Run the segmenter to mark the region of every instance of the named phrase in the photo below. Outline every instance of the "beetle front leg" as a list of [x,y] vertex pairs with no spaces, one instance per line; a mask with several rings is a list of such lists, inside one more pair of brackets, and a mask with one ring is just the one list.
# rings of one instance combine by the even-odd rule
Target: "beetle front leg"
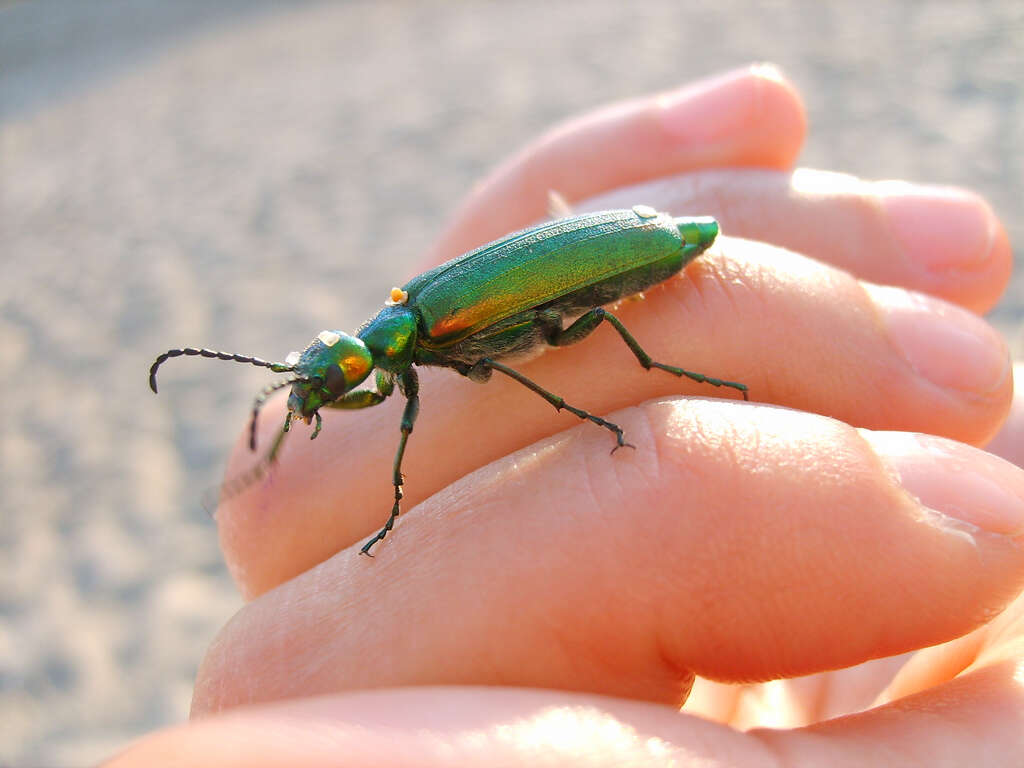
[[401,470],[401,466],[408,438],[411,433],[419,411],[418,377],[415,371],[411,368],[399,376],[399,387],[407,399],[401,422],[401,436],[393,465],[394,502],[391,513],[384,527],[374,536],[363,545],[359,553],[372,557],[370,550],[374,544],[384,539],[393,528],[400,511],[400,503],[403,497],[403,486],[404,480]]
[[553,346],[566,346],[580,341],[591,333],[603,321],[607,320],[615,329],[645,369],[657,368],[680,377],[686,377],[700,383],[705,383],[718,387],[728,387],[740,391],[744,400],[749,400],[748,389],[745,384],[723,380],[674,366],[670,366],[653,360],[646,352],[618,318],[603,308],[595,308],[581,316],[567,328],[563,330],[559,328],[550,330],[547,341]]
[[[372,557],[369,550],[374,544],[383,539],[393,527],[400,510],[400,502],[403,496],[402,484],[401,464],[407,442],[418,413],[418,377],[411,369],[400,376],[399,385],[407,400],[401,423],[401,436],[393,467],[394,502],[391,513],[385,526],[361,548],[360,553]],[[393,381],[391,377],[378,375],[377,384],[379,391],[359,390],[348,393],[337,400],[322,406],[339,409],[358,409],[375,406],[384,401],[393,391]]]

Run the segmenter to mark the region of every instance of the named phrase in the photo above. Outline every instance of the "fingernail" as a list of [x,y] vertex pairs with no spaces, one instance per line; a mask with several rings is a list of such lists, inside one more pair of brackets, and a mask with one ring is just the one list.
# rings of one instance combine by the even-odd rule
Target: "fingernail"
[[1001,458],[964,444],[936,436],[915,433],[874,431],[862,429],[860,433],[891,470],[903,488],[918,499],[923,506],[986,531],[1015,538],[1024,536],[1024,471]]
[[681,142],[699,144],[715,143],[724,137],[735,135],[737,127],[749,121],[752,113],[760,108],[759,99],[748,97],[739,98],[736,88],[750,90],[752,84],[757,85],[757,80],[768,80],[779,83],[785,82],[781,72],[772,64],[756,64],[719,75],[661,95],[657,100],[664,128],[669,134]]
[[942,300],[897,288],[863,283],[879,310],[890,339],[916,374],[944,388],[980,395],[990,394],[1004,383],[1011,369],[1008,351],[1001,337],[984,320],[970,312]]
[[998,222],[993,211],[983,199],[968,191],[950,187],[920,186],[898,181],[881,181],[872,185],[886,214],[892,234],[901,247],[918,262],[933,270],[972,267],[976,268],[987,264],[992,253]]

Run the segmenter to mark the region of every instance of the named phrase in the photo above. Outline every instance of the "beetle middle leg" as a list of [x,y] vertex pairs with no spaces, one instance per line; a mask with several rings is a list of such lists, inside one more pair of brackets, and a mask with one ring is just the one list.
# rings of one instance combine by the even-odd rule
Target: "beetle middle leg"
[[740,391],[744,400],[749,400],[748,387],[741,383],[710,377],[703,374],[664,364],[653,360],[646,352],[618,318],[603,308],[598,307],[587,312],[578,318],[567,328],[561,329],[560,324],[554,325],[549,324],[548,343],[554,346],[566,346],[582,340],[600,325],[602,321],[608,321],[615,329],[645,369],[656,368],[680,377],[686,377],[700,383],[705,383],[718,387],[728,387]]
[[490,358],[482,358],[465,375],[472,377],[471,372],[482,370],[495,370],[513,379],[522,384],[545,399],[558,410],[564,409],[572,413],[582,420],[588,420],[613,432],[616,436],[617,445],[612,450],[612,454],[620,447],[636,448],[632,444],[625,442],[622,428],[615,424],[569,404],[561,397],[550,392],[517,371]]

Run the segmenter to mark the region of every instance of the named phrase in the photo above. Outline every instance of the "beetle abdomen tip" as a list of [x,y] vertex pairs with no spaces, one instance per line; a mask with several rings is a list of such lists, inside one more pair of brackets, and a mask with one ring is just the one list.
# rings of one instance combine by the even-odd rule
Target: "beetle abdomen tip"
[[712,217],[684,217],[675,219],[675,223],[686,245],[708,248],[719,234],[719,223]]

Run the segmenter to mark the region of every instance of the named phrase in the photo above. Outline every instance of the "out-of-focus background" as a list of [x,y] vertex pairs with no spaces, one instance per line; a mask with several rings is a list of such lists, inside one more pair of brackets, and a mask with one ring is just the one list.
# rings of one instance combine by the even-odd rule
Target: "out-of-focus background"
[[[1024,3],[1005,2],[676,2],[415,3],[121,0],[0,4],[0,557],[0,764],[78,766],[98,760],[140,733],[185,718],[195,669],[211,637],[241,604],[219,556],[215,527],[201,505],[203,490],[218,485],[223,459],[266,372],[209,361],[179,361],[165,369],[160,399],[148,392],[145,374],[155,354],[171,346],[198,344],[279,359],[324,327],[354,328],[378,307],[386,290],[406,278],[454,205],[484,171],[554,121],[605,102],[661,89],[756,60],[776,61],[805,94],[812,131],[801,164],[877,178],[905,178],[973,187],[1001,213],[1019,254],[1024,244]],[[1024,289],[1019,277],[992,318],[1017,348]]]

